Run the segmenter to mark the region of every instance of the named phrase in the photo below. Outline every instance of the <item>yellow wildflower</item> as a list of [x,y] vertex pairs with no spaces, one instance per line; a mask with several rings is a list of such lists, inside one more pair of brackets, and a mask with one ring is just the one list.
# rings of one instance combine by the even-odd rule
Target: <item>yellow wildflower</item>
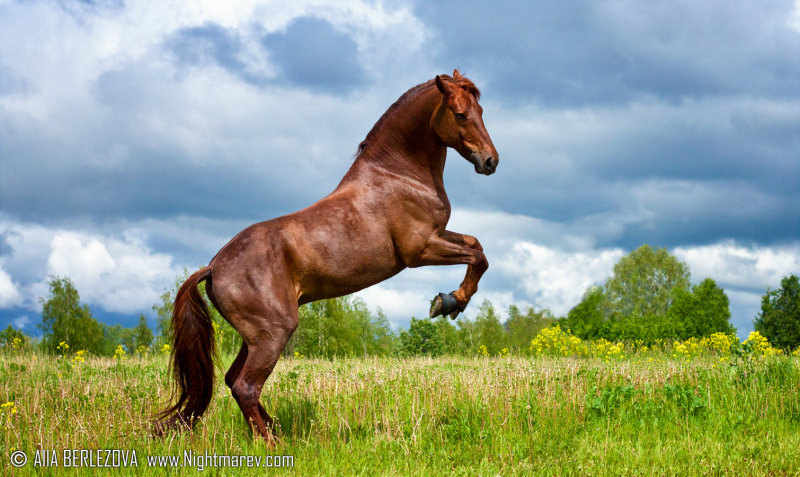
[[749,335],[747,340],[742,344],[747,346],[752,354],[757,357],[774,356],[780,354],[781,351],[771,346],[766,338],[757,331],[753,331]]
[[114,359],[116,359],[120,361],[127,359],[126,352],[122,345],[118,345],[117,349],[115,351]]
[[81,363],[85,362],[85,355],[87,354],[87,350],[83,349],[85,350],[78,350],[72,360],[73,363]]

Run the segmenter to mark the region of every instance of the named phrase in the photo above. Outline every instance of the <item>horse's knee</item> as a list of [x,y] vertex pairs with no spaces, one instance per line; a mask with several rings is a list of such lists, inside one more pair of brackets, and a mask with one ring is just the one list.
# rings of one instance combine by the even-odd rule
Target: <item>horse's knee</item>
[[254,385],[241,379],[237,379],[230,385],[231,392],[235,400],[242,406],[250,404],[258,404],[260,396],[260,389]]
[[472,241],[468,244],[470,248],[483,252],[484,249],[478,239],[474,237],[472,237]]
[[474,255],[472,264],[475,268],[481,272],[485,272],[489,267],[489,263],[484,253],[480,251],[476,251]]

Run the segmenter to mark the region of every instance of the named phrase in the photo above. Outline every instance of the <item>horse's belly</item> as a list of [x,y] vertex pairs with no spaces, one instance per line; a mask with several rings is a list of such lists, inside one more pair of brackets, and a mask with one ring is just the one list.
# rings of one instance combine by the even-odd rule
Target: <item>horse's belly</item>
[[390,240],[372,239],[374,240],[357,240],[336,245],[331,243],[319,244],[316,250],[306,250],[296,269],[298,290],[301,303],[350,294],[385,280],[395,275],[405,268],[396,253]]

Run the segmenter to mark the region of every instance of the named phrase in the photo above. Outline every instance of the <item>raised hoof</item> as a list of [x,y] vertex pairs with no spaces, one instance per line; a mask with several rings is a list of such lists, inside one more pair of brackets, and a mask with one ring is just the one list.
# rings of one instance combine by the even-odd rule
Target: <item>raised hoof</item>
[[462,310],[458,305],[457,301],[453,294],[454,292],[448,293],[440,293],[432,300],[429,314],[430,318],[433,318],[440,315],[448,316],[454,320]]

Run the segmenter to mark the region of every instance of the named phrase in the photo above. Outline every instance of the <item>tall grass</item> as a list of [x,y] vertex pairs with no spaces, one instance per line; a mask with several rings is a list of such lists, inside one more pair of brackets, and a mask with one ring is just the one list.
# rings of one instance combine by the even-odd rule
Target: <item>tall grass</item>
[[[497,475],[652,475],[795,475],[800,473],[800,359],[786,355],[722,362],[715,356],[699,356],[688,362],[659,351],[634,358],[608,361],[601,358],[533,357],[354,358],[341,360],[282,359],[263,389],[262,400],[267,411],[279,420],[280,446],[270,450],[250,433],[234,400],[220,379],[209,411],[192,433],[172,433],[163,438],[151,437],[149,417],[164,404],[172,389],[165,354],[111,358],[36,355],[28,351],[0,354],[0,403],[13,403],[0,409],[0,474],[38,474],[44,471],[31,465],[35,449],[55,450],[60,456],[64,449],[136,449],[139,468],[104,469],[117,474],[167,474],[195,472],[195,468],[148,468],[145,456],[182,454],[184,450],[231,455],[293,455],[293,469],[206,469],[213,475],[260,475],[276,472],[304,475]],[[15,469],[9,463],[10,454],[20,449],[31,459],[25,468]],[[78,474],[101,474],[105,470],[82,468]],[[224,356],[225,365],[234,357]]]

